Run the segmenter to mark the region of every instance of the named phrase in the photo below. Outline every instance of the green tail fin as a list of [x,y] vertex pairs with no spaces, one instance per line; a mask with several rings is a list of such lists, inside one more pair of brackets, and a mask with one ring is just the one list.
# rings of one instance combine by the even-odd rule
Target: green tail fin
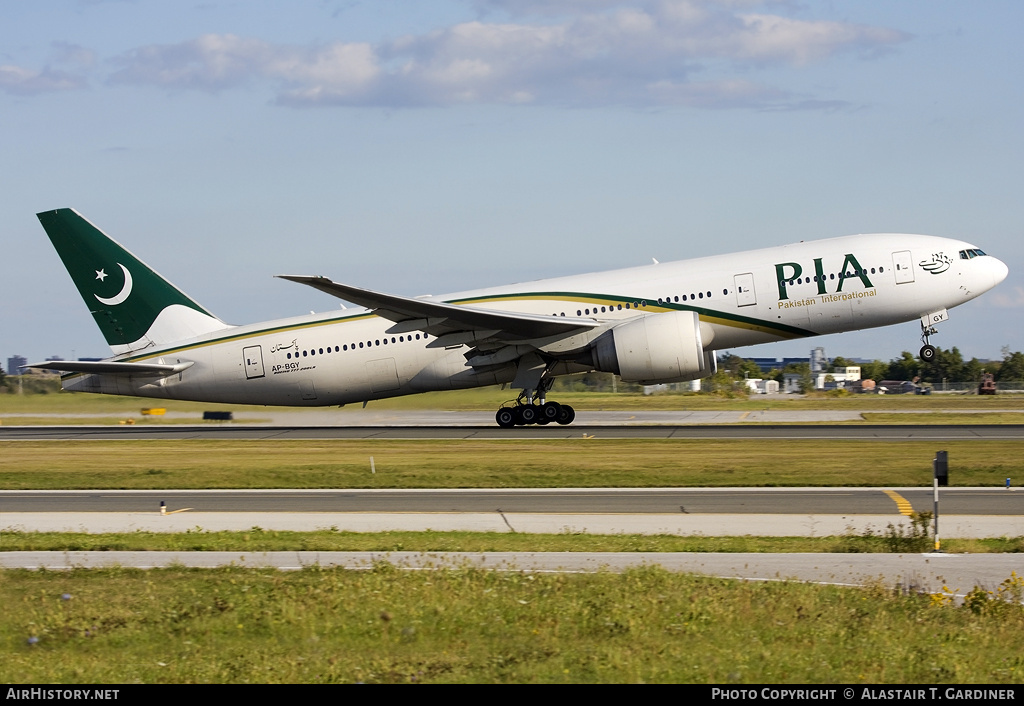
[[116,354],[147,348],[152,345],[188,339],[228,326],[163,278],[111,238],[107,236],[72,209],[60,209],[36,214],[107,341]]

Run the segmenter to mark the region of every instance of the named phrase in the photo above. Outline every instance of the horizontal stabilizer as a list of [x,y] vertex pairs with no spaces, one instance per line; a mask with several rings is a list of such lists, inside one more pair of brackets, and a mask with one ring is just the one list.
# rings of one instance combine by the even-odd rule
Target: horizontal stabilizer
[[126,375],[137,375],[159,377],[165,377],[179,373],[192,366],[195,361],[189,361],[172,364],[142,363],[111,361],[46,361],[41,363],[32,364],[25,367],[83,373]]
[[370,309],[377,315],[399,323],[408,322],[418,329],[439,336],[450,333],[470,331],[485,332],[497,339],[507,341],[520,341],[573,335],[599,326],[600,322],[588,318],[566,317],[493,310],[397,296],[337,283],[325,277],[278,275],[282,279],[304,284],[339,298]]

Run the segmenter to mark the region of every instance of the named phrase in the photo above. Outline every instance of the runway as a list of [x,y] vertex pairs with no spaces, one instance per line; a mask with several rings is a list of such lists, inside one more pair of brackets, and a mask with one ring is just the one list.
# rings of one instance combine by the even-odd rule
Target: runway
[[[909,511],[932,511],[932,490],[925,488],[680,488],[611,489],[335,490],[0,491],[0,530],[91,532],[170,532],[262,529],[304,531],[331,529],[365,532],[426,530],[541,533],[652,534],[723,536],[824,536],[885,531],[888,525],[907,526]],[[1024,536],[1024,493],[997,488],[945,488],[940,493],[940,537],[975,537]]]
[[[910,523],[903,511],[932,511],[931,488],[631,488],[614,489],[106,491],[0,491],[0,531],[157,532],[331,529],[364,532],[404,530],[615,534],[620,533],[719,536],[824,536],[883,531]],[[312,412],[286,417],[314,424],[266,424],[0,427],[0,440],[329,439],[558,439],[581,438],[740,439],[982,440],[1024,438],[1024,425],[877,425],[858,422],[860,412],[752,413],[722,412],[585,413],[577,425],[499,429],[480,413],[338,413]],[[976,585],[992,588],[1022,567],[1019,555],[928,555],[484,553],[242,552],[0,552],[0,566],[61,568],[117,564],[127,566],[270,566],[288,570],[314,565],[365,568],[382,559],[408,568],[470,564],[506,570],[565,571],[623,570],[630,566],[658,564],[668,569],[752,580],[795,580],[850,584],[878,581],[912,590],[941,591],[944,585],[965,591]],[[1000,488],[949,488],[941,490],[940,538],[1024,536],[1024,493]]]
[[364,426],[212,425],[189,425],[185,424],[105,426],[74,425],[64,426],[0,426],[0,441],[115,440],[294,440],[393,439],[440,440],[473,439],[521,440],[589,438],[616,439],[770,439],[865,440],[890,441],[907,439],[940,441],[998,439],[1024,439],[1024,424],[984,425],[941,424],[935,425],[898,425],[818,423],[814,424],[730,424],[717,425],[641,424],[586,424],[535,426],[502,429],[496,426],[406,426],[402,425]]
[[[932,511],[933,493],[931,488],[910,487],[889,489],[871,488],[648,488],[454,489],[176,490],[98,490],[0,491],[0,513],[105,512],[157,512],[162,501],[171,510],[188,506],[197,512],[399,513],[478,512],[589,514],[736,514],[802,515],[901,514],[893,494],[908,501],[914,511]],[[994,488],[952,488],[940,489],[942,513],[951,515],[1024,516],[1024,492]]]

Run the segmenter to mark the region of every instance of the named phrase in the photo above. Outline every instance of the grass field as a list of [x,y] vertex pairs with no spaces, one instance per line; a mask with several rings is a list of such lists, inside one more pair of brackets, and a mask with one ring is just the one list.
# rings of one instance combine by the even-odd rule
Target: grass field
[[[369,572],[313,569],[291,572],[232,569],[1,571],[0,579],[0,681],[8,683],[232,683],[407,682],[560,683],[679,682],[696,683],[1019,683],[1024,676],[1024,585],[1014,576],[992,594],[977,588],[960,607],[941,595],[912,596],[880,585],[861,590],[788,583],[742,583],[646,569],[617,574],[531,574],[452,568],[410,573],[381,563]],[[607,440],[598,438],[542,441],[84,441],[0,443],[0,488],[245,488],[586,487],[819,485],[929,485],[936,442]],[[279,532],[254,529],[244,532],[137,533],[106,535],[7,532],[0,536],[0,550],[96,550],[603,551],[838,552],[919,551],[921,539],[888,533],[809,538],[541,535],[441,532]],[[860,409],[872,422],[1015,422],[1024,407],[1015,397],[830,398],[771,401],[771,409]],[[1022,465],[1024,441],[949,442],[953,485],[1000,485]],[[0,413],[22,416],[100,414],[111,424],[156,404],[150,400],[58,394],[22,398],[0,395]],[[765,409],[765,401],[682,396],[560,395],[579,409]],[[422,396],[376,405],[393,408],[492,409],[510,393],[486,390]],[[1024,538],[945,541],[942,548],[954,552],[1020,552]],[[192,403],[158,403],[170,411],[195,414],[211,406]]]
[[[396,531],[369,533],[323,530],[308,532],[266,530],[256,527],[243,531],[195,531],[183,533],[141,532],[110,534],[29,532],[4,532],[0,537],[0,551],[229,551],[252,552],[286,551],[463,552],[612,552],[845,553],[910,552],[927,551],[933,547],[933,537],[926,525],[923,532],[883,530],[829,537],[720,537],[657,535],[597,535],[580,533],[530,534],[483,532]],[[1024,537],[983,539],[945,539],[942,544],[944,550],[953,553],[1024,553]]]
[[[420,488],[784,486],[918,486],[931,484],[931,463],[938,441],[840,441],[786,440],[773,443],[760,440],[582,439],[546,440],[487,440],[129,441],[0,442],[0,489],[329,488]],[[941,442],[951,457],[951,485],[1000,486],[1007,476],[1020,476],[1024,441],[1012,440]],[[371,474],[370,457],[374,458],[376,473]]]
[[450,682],[515,683],[773,683],[1013,684],[1024,678],[1024,607],[1019,604],[1024,582],[1013,576],[993,592],[1000,600],[977,588],[960,607],[941,595],[906,595],[882,585],[861,589],[769,582],[749,583],[696,577],[650,568],[615,574],[533,574],[453,568],[411,572],[380,564],[368,571],[310,569],[294,572],[230,569],[99,570],[60,572],[0,572],[0,681],[7,683],[441,683]]

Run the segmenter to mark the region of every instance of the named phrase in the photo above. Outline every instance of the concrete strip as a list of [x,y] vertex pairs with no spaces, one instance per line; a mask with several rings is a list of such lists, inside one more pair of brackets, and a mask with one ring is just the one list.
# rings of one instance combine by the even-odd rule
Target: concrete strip
[[[910,519],[894,513],[890,515],[670,514],[599,514],[505,513],[486,512],[386,513],[323,513],[245,512],[216,513],[182,512],[164,516],[157,513],[123,513],[101,512],[67,513],[5,513],[0,516],[0,531],[113,533],[128,532],[244,531],[257,527],[265,530],[308,531],[327,529],[361,532],[404,531],[456,531],[509,532],[509,527],[521,533],[662,534],[689,536],[835,536],[846,534],[884,533],[889,525],[907,527]],[[1024,536],[1024,516],[963,516],[951,515],[940,518],[940,538],[975,538]]]
[[991,591],[1021,568],[1020,556],[1004,554],[808,554],[618,553],[560,552],[544,553],[516,552],[470,553],[444,552],[120,552],[0,552],[0,568],[55,569],[114,567],[150,568],[176,566],[205,568],[232,566],[294,570],[312,566],[366,569],[381,561],[403,568],[422,569],[478,567],[499,570],[562,572],[622,571],[633,567],[660,566],[668,570],[747,580],[768,581],[787,580],[846,585],[877,584],[910,592],[941,592],[962,595],[977,585]]

